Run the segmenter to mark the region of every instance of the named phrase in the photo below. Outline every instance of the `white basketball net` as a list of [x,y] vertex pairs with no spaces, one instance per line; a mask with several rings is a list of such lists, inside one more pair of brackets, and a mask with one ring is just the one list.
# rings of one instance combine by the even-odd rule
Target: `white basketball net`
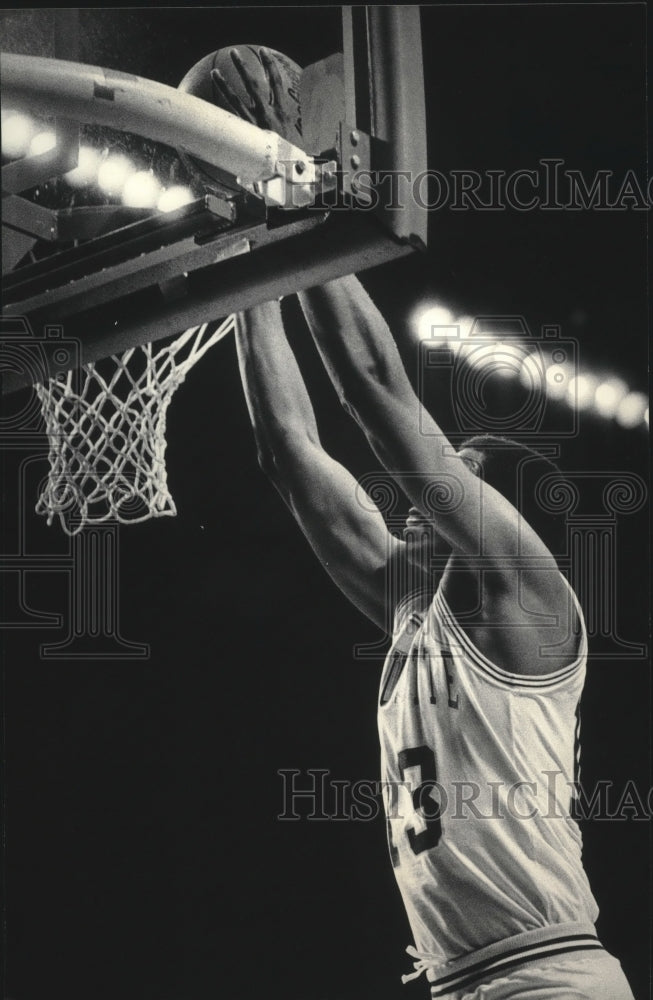
[[[235,318],[232,314],[207,337],[208,324],[187,330],[171,344],[155,351],[152,344],[131,349],[100,366],[93,363],[84,366],[78,376],[82,383],[79,391],[75,389],[73,371],[36,387],[48,433],[50,472],[36,506],[37,513],[46,514],[49,525],[57,515],[65,532],[73,536],[86,525],[112,520],[124,523],[133,523],[156,517],[176,515],[176,507],[168,489],[165,461],[167,409],[173,394],[193,365],[215,344],[235,327]],[[108,364],[111,368],[110,375],[100,373]]]

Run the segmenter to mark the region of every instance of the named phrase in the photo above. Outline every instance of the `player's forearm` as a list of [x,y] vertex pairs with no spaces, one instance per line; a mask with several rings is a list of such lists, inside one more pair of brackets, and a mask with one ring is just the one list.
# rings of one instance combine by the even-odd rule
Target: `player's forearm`
[[[393,337],[384,319],[357,278],[350,276],[301,293],[299,297],[313,337],[343,404],[360,425],[378,459],[393,474],[401,470],[416,472],[432,471],[435,463],[440,472],[457,475],[460,464],[453,457],[453,450],[439,426],[423,409],[407,375]],[[428,424],[428,434],[420,435],[419,428]]]
[[413,393],[396,345],[387,324],[363,287],[356,277],[348,276],[298,294],[299,298],[313,337],[329,374],[343,402],[363,423],[378,416],[379,395],[387,394],[397,399],[408,400]]
[[318,441],[318,433],[313,409],[297,363],[284,331],[279,302],[270,302],[240,314],[236,331],[236,341],[239,365],[244,392],[261,462],[269,470],[270,462],[291,447],[294,441],[305,440]]

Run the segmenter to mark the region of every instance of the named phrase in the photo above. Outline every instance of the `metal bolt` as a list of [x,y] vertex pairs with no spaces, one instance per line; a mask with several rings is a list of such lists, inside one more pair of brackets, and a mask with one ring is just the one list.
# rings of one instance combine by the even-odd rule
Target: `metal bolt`
[[359,131],[353,130],[350,135],[350,140],[353,146],[357,146],[360,139]]
[[299,175],[303,174],[303,173],[305,169],[305,164],[301,161],[296,161],[295,164],[295,172]]
[[360,165],[360,157],[355,154],[351,156],[350,160],[351,166],[355,169],[357,169]]

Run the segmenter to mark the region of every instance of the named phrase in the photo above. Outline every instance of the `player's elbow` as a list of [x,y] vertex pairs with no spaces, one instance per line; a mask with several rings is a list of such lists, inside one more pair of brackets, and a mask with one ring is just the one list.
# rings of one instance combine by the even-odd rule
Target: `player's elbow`
[[275,473],[274,453],[267,447],[259,443],[257,447],[257,460],[260,469],[268,479],[273,480]]
[[278,447],[272,447],[266,444],[258,447],[257,452],[258,465],[263,474],[275,485],[279,486],[287,478],[290,464],[289,456],[286,449]]
[[295,426],[291,423],[287,425],[277,427],[273,433],[263,441],[257,441],[257,455],[259,467],[266,476],[278,487],[291,479],[304,464],[302,457],[306,450],[316,446],[304,428]]

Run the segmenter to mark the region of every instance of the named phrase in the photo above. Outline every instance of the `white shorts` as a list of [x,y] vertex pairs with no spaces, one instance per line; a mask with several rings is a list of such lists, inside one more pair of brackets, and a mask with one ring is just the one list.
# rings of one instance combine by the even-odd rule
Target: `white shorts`
[[446,995],[442,1000],[635,1000],[619,962],[604,949],[559,956],[554,956],[530,963],[469,990],[465,989]]

